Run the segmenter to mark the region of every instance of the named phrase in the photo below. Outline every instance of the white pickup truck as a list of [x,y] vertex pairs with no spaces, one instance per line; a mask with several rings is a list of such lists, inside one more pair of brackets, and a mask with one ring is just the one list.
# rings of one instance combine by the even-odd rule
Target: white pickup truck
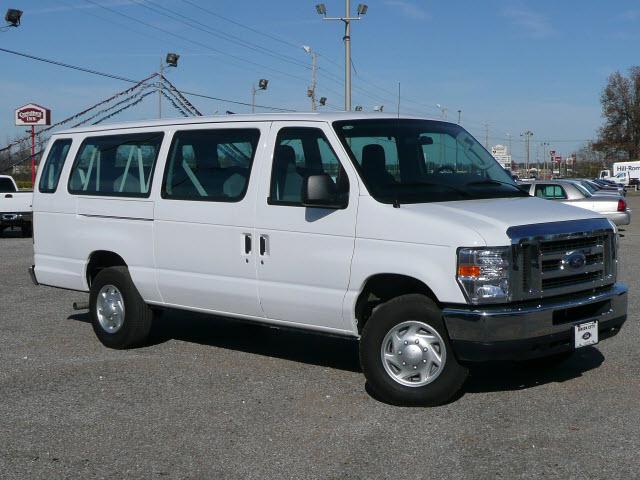
[[20,227],[24,237],[30,236],[32,232],[32,205],[33,193],[29,191],[19,191],[14,179],[10,176],[0,175],[0,235],[4,232],[5,228]]

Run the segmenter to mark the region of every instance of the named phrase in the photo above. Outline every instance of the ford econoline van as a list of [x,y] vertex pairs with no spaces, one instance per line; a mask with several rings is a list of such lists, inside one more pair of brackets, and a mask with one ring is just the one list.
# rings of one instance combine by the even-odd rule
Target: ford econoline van
[[35,283],[90,293],[90,316],[97,338],[107,347],[121,349],[145,345],[156,312],[167,307],[358,338],[362,369],[374,394],[389,403],[431,405],[445,403],[463,386],[470,363],[501,359],[560,361],[578,349],[616,334],[626,320],[627,288],[616,281],[617,227],[597,213],[528,196],[470,133],[454,123],[381,114],[344,113],[338,114],[280,114],[192,118],[85,127],[54,133],[44,156],[33,198]]

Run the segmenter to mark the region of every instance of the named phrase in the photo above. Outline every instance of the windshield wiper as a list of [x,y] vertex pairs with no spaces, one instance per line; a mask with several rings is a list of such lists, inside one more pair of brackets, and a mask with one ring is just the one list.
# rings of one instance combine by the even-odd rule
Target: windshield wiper
[[[465,191],[457,187],[443,183],[429,182],[402,182],[404,183],[399,183],[388,185],[394,187],[412,187],[423,186],[444,187],[454,191],[465,197],[469,197],[469,194]],[[396,194],[393,199],[393,204],[394,208],[399,208],[401,204],[400,198]]]
[[430,182],[422,181],[417,182],[405,182],[392,185],[395,187],[407,187],[426,186],[445,187],[456,192],[468,197],[469,193],[459,188],[445,183]]
[[518,191],[523,192],[517,185],[512,183],[493,179],[484,179],[482,180],[472,181],[465,184],[466,186],[485,185],[506,185],[512,187]]

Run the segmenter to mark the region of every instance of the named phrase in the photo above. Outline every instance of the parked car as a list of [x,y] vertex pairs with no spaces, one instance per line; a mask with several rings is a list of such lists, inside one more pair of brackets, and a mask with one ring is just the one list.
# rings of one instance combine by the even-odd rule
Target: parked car
[[577,181],[571,180],[551,180],[547,181],[526,182],[522,185],[528,186],[529,194],[537,197],[556,201],[602,214],[617,225],[628,225],[631,220],[631,213],[628,208],[625,199],[621,196],[597,195],[592,195],[588,190]]
[[30,236],[32,232],[32,200],[33,196],[32,192],[24,191],[19,191],[16,182],[12,177],[4,175],[0,175],[0,236],[6,228],[20,228],[23,236]]
[[621,195],[625,196],[627,190],[625,186],[621,184],[616,183],[612,181],[603,179],[593,179],[590,181],[599,186],[610,190],[612,189],[616,191]]
[[615,187],[611,186],[602,186],[592,181],[584,179],[574,179],[572,180],[588,191],[591,195],[596,196],[607,196],[622,197],[627,193]]
[[470,362],[533,359],[560,361],[575,350],[616,334],[626,319],[627,288],[616,281],[616,228],[610,221],[591,211],[531,197],[520,189],[483,146],[458,124],[380,114],[329,114],[235,115],[82,127],[53,134],[47,149],[34,200],[35,228],[33,282],[89,293],[89,312],[94,331],[104,346],[121,349],[145,344],[156,311],[171,308],[229,316],[285,328],[295,328],[359,338],[361,366],[371,388],[379,398],[392,403],[430,405],[446,403],[464,384]]

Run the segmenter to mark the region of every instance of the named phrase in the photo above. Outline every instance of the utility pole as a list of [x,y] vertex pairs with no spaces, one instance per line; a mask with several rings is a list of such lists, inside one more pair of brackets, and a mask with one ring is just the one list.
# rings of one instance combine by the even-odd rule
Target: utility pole
[[317,13],[324,16],[324,20],[339,20],[343,22],[345,26],[344,34],[343,38],[345,47],[345,111],[351,111],[351,34],[350,36],[351,21],[357,20],[361,20],[361,16],[366,14],[368,7],[366,4],[359,4],[357,8],[357,17],[351,17],[350,0],[345,0],[345,17],[326,17],[327,10],[325,5],[321,3],[316,5],[316,9]]
[[547,171],[547,148],[549,145],[549,143],[548,142],[544,142],[542,143],[543,149],[543,169],[546,175]]
[[527,172],[527,174],[529,173],[530,157],[530,139],[533,135],[533,131],[527,130],[520,135],[525,138],[526,158],[525,168]]

